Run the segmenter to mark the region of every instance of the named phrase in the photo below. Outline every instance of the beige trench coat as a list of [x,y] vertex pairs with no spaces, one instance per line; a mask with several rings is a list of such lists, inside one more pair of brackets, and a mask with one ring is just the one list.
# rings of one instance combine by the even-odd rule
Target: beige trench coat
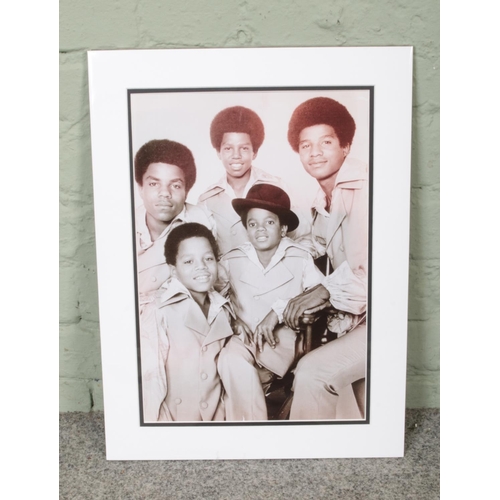
[[366,163],[347,158],[337,176],[335,187],[332,192],[332,198],[329,216],[325,218],[321,198],[317,199],[318,203],[312,210],[313,214],[313,240],[317,250],[320,255],[327,253],[333,272],[326,277],[324,284],[330,292],[332,305],[338,310],[357,315],[365,314],[367,297],[368,255],[368,215],[369,205],[368,172]]
[[[314,265],[311,255],[306,251],[288,238],[284,238],[269,265],[264,269],[257,259],[255,249],[248,243],[226,254],[221,260],[221,279],[229,281],[230,287],[230,297],[237,317],[244,321],[252,332],[273,308],[280,317],[288,300],[300,294],[309,288],[322,282],[324,276]],[[263,353],[258,353],[254,347],[252,351],[257,362],[282,378],[287,372],[294,358],[296,333],[282,324],[277,326],[274,332],[279,339],[275,349],[271,348],[268,343],[264,343]]]
[[172,279],[167,289],[159,289],[149,303],[145,305],[141,319],[140,343],[143,404],[144,422],[169,421],[207,421],[224,419],[224,410],[222,400],[222,386],[217,370],[217,358],[227,339],[233,334],[230,324],[230,317],[233,313],[229,302],[215,291],[209,292],[210,306],[208,318],[206,318],[185,287],[177,279]]

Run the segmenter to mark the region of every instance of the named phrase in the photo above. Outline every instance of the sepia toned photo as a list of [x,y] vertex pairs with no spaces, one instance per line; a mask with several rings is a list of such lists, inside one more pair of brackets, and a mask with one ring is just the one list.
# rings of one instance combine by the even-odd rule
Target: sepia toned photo
[[202,425],[318,423],[370,423],[370,322],[371,188],[373,125],[373,87],[324,87],[307,89],[279,88],[168,90],[132,89],[128,91],[131,187],[132,191],[139,389],[141,425]]

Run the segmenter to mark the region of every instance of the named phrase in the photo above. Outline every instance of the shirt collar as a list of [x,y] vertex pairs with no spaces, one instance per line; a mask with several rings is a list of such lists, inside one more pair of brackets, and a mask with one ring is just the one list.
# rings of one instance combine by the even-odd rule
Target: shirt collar
[[[333,192],[337,186],[343,187],[340,185],[354,181],[359,181],[367,179],[367,169],[364,163],[354,159],[346,158],[336,177],[334,188],[332,190],[332,198],[333,196]],[[312,207],[319,213],[326,216],[330,216],[326,209],[326,196],[323,190],[320,187],[313,202]]]
[[[253,185],[262,180],[265,180],[265,176],[263,171],[256,167],[252,166],[250,170],[250,176],[243,193],[243,197],[247,197],[246,196],[249,190]],[[227,175],[225,175],[219,179],[219,181],[213,187],[219,187],[225,191],[228,196],[232,199],[236,198],[233,188],[229,184],[227,180]]]
[[[151,236],[146,221],[146,211],[143,205],[137,209],[136,226],[136,231],[139,238],[141,249],[147,249],[155,243],[151,240]],[[182,211],[174,218],[157,239],[164,237],[167,234],[176,226],[180,223],[188,222],[186,216],[186,204],[184,204]]]
[[266,268],[264,268],[258,257],[257,253],[255,249],[249,241],[240,246],[239,249],[244,252],[248,259],[266,273],[272,269],[276,265],[280,262],[285,255],[287,249],[293,246],[301,248],[296,244],[288,237],[281,238],[281,240],[276,251],[271,260]]
[[329,214],[326,209],[326,196],[324,192],[320,187],[313,202],[312,207],[315,210],[319,213],[323,215],[328,217],[330,215]]

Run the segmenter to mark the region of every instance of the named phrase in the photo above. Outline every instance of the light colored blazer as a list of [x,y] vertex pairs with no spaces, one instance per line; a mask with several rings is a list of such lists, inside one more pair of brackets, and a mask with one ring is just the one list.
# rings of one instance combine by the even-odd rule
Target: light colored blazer
[[145,305],[141,318],[140,339],[143,413],[145,422],[168,421],[201,421],[224,420],[224,409],[222,401],[222,386],[217,370],[217,362],[219,354],[227,339],[233,335],[229,319],[234,314],[228,300],[214,291],[209,292],[210,308],[207,319],[186,288],[177,279],[172,278],[166,289],[162,288],[156,292],[155,300]]
[[[229,282],[231,300],[237,317],[244,321],[252,332],[268,313],[273,309],[280,319],[288,301],[309,288],[322,282],[324,276],[314,265],[311,255],[300,246],[288,238],[284,238],[268,266],[264,269],[258,258],[255,250],[249,242],[223,256],[220,263],[221,270],[219,280]],[[288,370],[294,358],[296,333],[283,324],[276,326],[275,333],[280,340],[275,349],[270,348],[269,343],[264,343],[263,353],[257,352],[255,348],[250,348],[258,363],[282,377]]]
[[339,171],[332,194],[332,199],[329,214],[325,212],[324,194],[320,192],[312,209],[313,217],[313,239],[319,254],[327,253],[332,267],[332,273],[326,277],[324,284],[330,292],[332,305],[338,310],[358,315],[366,312],[368,269],[368,231],[369,199],[368,168],[366,164],[357,160],[347,158]]

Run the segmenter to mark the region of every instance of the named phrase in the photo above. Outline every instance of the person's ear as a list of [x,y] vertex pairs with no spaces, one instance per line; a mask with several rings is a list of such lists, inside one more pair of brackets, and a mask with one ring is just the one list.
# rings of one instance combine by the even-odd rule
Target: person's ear
[[143,199],[143,185],[137,184],[138,188],[139,196],[140,194],[141,199]]
[[176,267],[174,265],[170,265],[169,263],[169,266],[171,271],[171,275],[176,278],[177,276],[176,271]]
[[341,149],[343,149],[344,157],[344,158],[349,154],[351,146],[349,143],[347,146],[346,144],[346,146]]
[[285,237],[288,231],[288,226],[286,225],[282,225],[281,228],[281,236],[282,238]]

